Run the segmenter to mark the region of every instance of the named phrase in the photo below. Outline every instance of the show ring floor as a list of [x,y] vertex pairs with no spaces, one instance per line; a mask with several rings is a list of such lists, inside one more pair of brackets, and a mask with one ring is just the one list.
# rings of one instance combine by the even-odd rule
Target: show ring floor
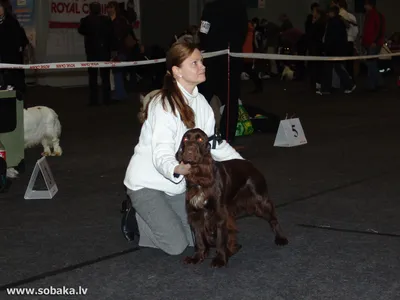
[[155,249],[134,250],[136,246],[125,241],[120,232],[120,205],[125,196],[122,182],[140,130],[136,117],[139,105],[138,97],[133,95],[128,103],[106,107],[87,107],[87,89],[33,88],[29,90],[26,105],[48,105],[59,114],[63,129],[61,140],[64,156],[47,158],[60,191],[50,200],[24,200],[23,196],[36,160],[40,158],[41,147],[26,150],[27,171],[13,184],[8,194],[0,194],[0,299],[14,299],[6,293],[6,286],[22,288],[86,288],[87,296],[13,296],[17,299],[172,299],[176,300],[229,299],[364,299],[400,299],[400,232],[399,221],[400,209],[399,160],[400,146],[398,122],[400,108],[399,91],[393,85],[384,93],[367,93],[357,89],[353,95],[338,94],[327,97],[318,96],[307,90],[306,82],[266,82],[264,94],[255,96],[248,94],[250,86],[244,82],[243,101],[284,117],[293,113],[301,120],[309,144],[292,148],[273,148],[275,134],[258,134],[238,139],[239,144],[246,146],[242,156],[253,161],[266,176],[272,198],[276,204],[279,220],[289,239],[289,246],[275,247],[268,223],[253,217],[238,220],[241,251],[231,259],[227,268],[210,269],[210,259],[197,266],[186,266],[181,261],[192,249],[179,256],[169,256]]

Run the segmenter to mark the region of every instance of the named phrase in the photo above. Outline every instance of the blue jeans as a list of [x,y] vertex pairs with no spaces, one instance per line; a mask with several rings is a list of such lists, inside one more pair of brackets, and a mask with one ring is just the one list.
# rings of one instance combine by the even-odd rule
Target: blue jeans
[[[125,82],[124,78],[125,74],[125,69],[120,67],[113,69],[114,80],[115,88],[114,94],[112,98],[116,100],[123,100],[127,98],[128,98],[127,91],[126,93],[125,86]],[[117,59],[122,62],[127,60],[126,56],[123,54],[118,54]]]
[[[376,89],[382,86],[383,86],[383,80],[381,75],[379,71],[378,63],[378,59],[367,59],[366,62],[368,69],[368,88],[371,89]],[[367,55],[375,55],[379,54],[381,50],[381,46],[370,46],[367,50]]]

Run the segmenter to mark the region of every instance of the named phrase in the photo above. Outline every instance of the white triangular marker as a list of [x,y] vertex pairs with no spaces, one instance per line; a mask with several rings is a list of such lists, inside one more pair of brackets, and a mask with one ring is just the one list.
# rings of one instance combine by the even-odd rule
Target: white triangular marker
[[305,136],[304,131],[300,122],[298,118],[290,119],[281,120],[275,140],[274,146],[279,147],[292,147],[307,144],[307,140]]
[[[57,192],[58,192],[58,188],[52,173],[45,156],[44,156],[36,162],[36,163],[26,190],[24,198],[27,199],[52,199]],[[34,185],[37,178],[39,174],[39,170],[43,176],[44,180],[46,184],[47,190],[33,190]]]

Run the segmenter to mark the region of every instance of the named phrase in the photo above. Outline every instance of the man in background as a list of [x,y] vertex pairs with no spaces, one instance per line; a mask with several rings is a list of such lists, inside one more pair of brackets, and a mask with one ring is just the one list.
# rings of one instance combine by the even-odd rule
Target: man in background
[[[87,57],[87,61],[110,61],[111,57],[111,49],[113,41],[113,29],[111,21],[109,18],[101,14],[101,6],[99,2],[94,2],[89,5],[90,11],[89,15],[81,19],[78,31],[80,34],[84,36],[85,46],[85,50]],[[99,104],[98,93],[98,83],[97,85],[98,72],[98,68],[88,68],[90,95],[89,105],[94,106]],[[111,104],[110,72],[110,68],[100,68],[100,75],[102,83],[102,89],[103,103],[107,104]]]
[[[366,0],[365,2],[366,18],[365,16],[364,30],[362,40],[362,45],[366,50],[368,55],[375,55],[379,54],[384,43],[384,36],[386,29],[385,18],[381,13],[377,11],[376,6],[376,0]],[[378,67],[378,59],[367,59],[366,62],[368,69],[368,89],[372,91],[378,90],[383,87],[383,80]]]
[[319,3],[315,2],[313,3],[312,3],[310,7],[311,11],[311,12],[307,17],[305,24],[305,32],[308,36],[310,34],[310,30],[313,28],[311,28],[314,22],[315,16],[318,12],[320,10],[320,6]]
[[[324,49],[326,56],[337,57],[346,56],[347,52],[347,29],[345,24],[339,14],[339,9],[336,5],[329,8],[328,15],[329,17],[327,23],[324,41]],[[332,87],[332,74],[334,69],[347,94],[352,93],[356,87],[346,70],[342,61],[325,61],[324,73],[321,90],[316,92],[321,95],[329,94]]]
[[[216,0],[207,2],[203,11],[199,33],[200,43],[200,47],[202,51],[209,52],[227,49],[229,45],[231,52],[241,53],[246,37],[248,26],[248,19],[246,5],[240,0]],[[230,57],[230,71],[229,98],[228,97],[228,57],[225,55],[205,59],[207,81],[199,86],[199,90],[205,97],[210,102],[214,95],[218,96],[225,107],[223,113],[221,121],[221,137],[231,143],[234,141],[236,130],[238,114],[238,100],[240,96],[240,86],[241,80],[240,76],[243,68],[243,59],[239,58]]]

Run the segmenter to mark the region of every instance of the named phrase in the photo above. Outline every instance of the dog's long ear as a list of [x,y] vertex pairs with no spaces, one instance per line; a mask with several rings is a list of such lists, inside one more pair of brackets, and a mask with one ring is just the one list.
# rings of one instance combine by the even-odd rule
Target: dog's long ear
[[211,143],[208,141],[207,140],[206,147],[207,153],[210,153],[211,149]]
[[176,159],[179,163],[182,162],[183,158],[184,144],[183,140],[182,140],[179,148],[177,152],[175,158],[176,156]]
[[198,184],[203,187],[208,187],[213,185],[214,183],[214,170],[213,172],[214,165],[212,157],[210,152],[204,154],[202,161],[202,163],[197,165],[196,180],[197,184]]
[[211,148],[211,142],[212,142],[211,140],[210,142],[208,137],[204,132],[204,136],[201,138],[203,139],[205,144],[204,143],[203,152],[204,152],[203,155],[205,155],[210,154]]

